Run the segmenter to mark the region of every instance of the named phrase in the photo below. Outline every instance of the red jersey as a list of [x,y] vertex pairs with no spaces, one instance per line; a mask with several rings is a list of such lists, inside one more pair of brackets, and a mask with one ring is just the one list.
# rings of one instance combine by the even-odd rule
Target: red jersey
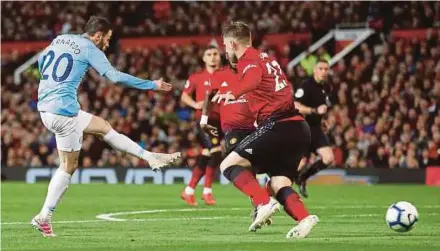
[[[254,123],[255,119],[252,113],[249,109],[248,102],[244,94],[235,100],[226,105],[222,103],[220,106],[220,114],[222,131],[226,132],[234,130],[255,130]],[[225,68],[215,72],[212,77],[211,81],[212,89],[218,89],[221,93],[225,93],[232,90],[233,87],[239,83],[238,76],[229,68]]]
[[232,93],[235,97],[240,96],[245,93],[249,103],[249,107],[256,119],[257,123],[260,123],[270,116],[276,114],[293,112],[295,108],[293,96],[293,89],[277,61],[272,57],[253,48],[249,47],[238,61],[237,68],[241,80],[239,85],[233,89]]
[[[210,80],[213,75],[206,70],[198,72],[191,75],[186,82],[183,91],[189,95],[193,95],[195,91],[195,101],[197,102],[204,101],[206,91],[211,89],[211,84]],[[216,120],[220,119],[219,109],[219,105],[215,104],[212,108],[210,116],[210,119]],[[202,114],[202,110],[196,110],[196,116],[199,121]]]

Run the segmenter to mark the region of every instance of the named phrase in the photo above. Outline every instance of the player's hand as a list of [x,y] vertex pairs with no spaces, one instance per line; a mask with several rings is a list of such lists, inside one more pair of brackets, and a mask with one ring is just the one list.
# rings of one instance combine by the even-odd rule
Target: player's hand
[[225,106],[227,104],[229,104],[229,102],[235,100],[236,98],[230,93],[232,92],[229,92],[225,94],[220,94],[218,93],[213,97],[212,102],[222,103],[220,102],[224,101]]
[[203,107],[204,102],[202,101],[198,101],[200,102],[196,102],[194,106],[194,109],[199,110],[201,110]]
[[217,128],[208,124],[202,124],[200,125],[203,131],[214,136],[218,136],[218,132]]
[[159,91],[163,91],[167,92],[171,91],[172,87],[172,85],[166,82],[161,78],[158,80],[156,80],[154,81],[156,85],[156,89],[154,90]]
[[328,107],[324,104],[323,104],[319,106],[318,105],[317,112],[320,116],[321,115],[325,114],[327,111]]

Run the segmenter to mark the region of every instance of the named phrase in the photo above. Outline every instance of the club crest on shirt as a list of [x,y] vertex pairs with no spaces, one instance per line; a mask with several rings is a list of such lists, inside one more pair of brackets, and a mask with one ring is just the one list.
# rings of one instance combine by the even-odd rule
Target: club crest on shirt
[[260,58],[263,59],[268,58],[269,57],[267,53],[260,53]]
[[205,86],[209,86],[211,84],[207,81],[205,81],[204,84]]
[[221,85],[221,87],[227,87],[228,86],[227,82],[223,82]]
[[237,138],[231,138],[229,142],[231,146],[232,145],[233,145],[237,143]]

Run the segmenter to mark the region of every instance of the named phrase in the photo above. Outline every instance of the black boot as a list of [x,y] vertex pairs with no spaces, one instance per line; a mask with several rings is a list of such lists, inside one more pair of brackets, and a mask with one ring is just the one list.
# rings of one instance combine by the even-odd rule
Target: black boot
[[322,160],[319,160],[312,164],[313,165],[306,166],[301,170],[296,181],[297,184],[299,188],[299,192],[303,198],[308,198],[308,195],[306,187],[307,180],[312,176],[319,172],[319,171],[327,168],[328,166],[323,163]]

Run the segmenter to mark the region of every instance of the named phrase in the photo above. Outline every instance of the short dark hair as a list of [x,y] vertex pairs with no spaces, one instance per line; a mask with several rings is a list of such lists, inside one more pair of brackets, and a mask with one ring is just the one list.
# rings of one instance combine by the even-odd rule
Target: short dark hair
[[205,48],[204,53],[206,53],[206,51],[213,49],[215,49],[219,51],[219,48],[213,45],[209,45],[209,46]]
[[251,32],[249,26],[245,23],[241,21],[234,21],[236,22],[232,22],[224,27],[222,32],[222,36],[225,37],[231,37],[235,39],[240,42],[250,44],[251,42]]
[[107,34],[107,32],[111,29],[111,25],[109,21],[105,18],[96,16],[91,16],[86,25],[84,29],[85,30],[84,32],[91,36],[98,32],[102,32],[103,34]]

